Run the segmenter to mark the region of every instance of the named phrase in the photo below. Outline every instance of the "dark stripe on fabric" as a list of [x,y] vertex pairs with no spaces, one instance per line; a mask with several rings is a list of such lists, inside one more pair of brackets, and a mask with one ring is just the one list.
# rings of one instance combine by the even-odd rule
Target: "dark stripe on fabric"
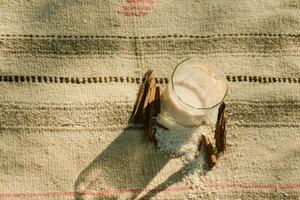
[[[103,76],[95,77],[97,76],[89,77],[74,77],[58,76],[26,75],[0,75],[0,82],[21,83],[45,83],[52,84],[50,83],[71,84],[89,84],[112,83],[123,83],[140,84],[144,81],[143,78],[138,77],[118,76],[109,76],[101,77]],[[286,77],[266,76],[252,75],[254,76],[242,75],[227,75],[226,77],[227,81],[232,82],[237,82],[260,83],[273,83],[271,84],[280,83],[300,83],[300,77]],[[165,77],[166,78],[160,77],[162,78],[156,78],[156,82],[160,84],[167,84],[169,81],[169,79]]]
[[62,37],[17,37],[0,37],[0,53],[5,54],[19,54],[62,55],[133,55],[137,56],[144,55],[176,54],[197,53],[202,54],[225,53],[283,53],[300,54],[300,48],[294,48],[300,46],[300,37],[289,37],[285,36],[277,37],[267,36],[261,37],[256,35],[230,36],[225,37],[207,37],[209,36],[201,37],[153,37],[155,38],[135,37],[117,38],[111,37],[74,37],[68,38]]
[[[13,103],[0,103],[0,129],[22,128],[41,129],[81,129],[92,130],[101,128],[99,124],[107,126],[126,126],[133,109],[134,102],[108,102],[83,105],[82,104],[78,105],[70,104],[72,105],[59,104],[53,105],[43,104],[21,103],[11,102]],[[232,113],[229,117],[229,126],[248,127],[300,127],[300,106],[299,102],[287,102],[288,105],[269,102],[269,104],[253,103],[233,102],[229,100],[227,102],[227,112]]]

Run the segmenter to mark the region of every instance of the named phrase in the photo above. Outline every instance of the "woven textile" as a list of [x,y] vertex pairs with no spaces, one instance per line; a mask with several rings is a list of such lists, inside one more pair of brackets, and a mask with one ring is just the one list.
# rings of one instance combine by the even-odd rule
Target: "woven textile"
[[[153,199],[300,199],[300,3],[296,0],[214,0],[85,0],[0,0],[0,199],[126,199],[130,198]],[[220,159],[216,167],[199,177],[200,181],[196,183],[186,178],[186,167],[179,158],[171,158],[145,139],[143,132],[145,128],[128,122],[143,74],[150,68],[156,71],[160,84],[164,86],[176,64],[189,57],[198,57],[222,67],[229,82],[229,92],[225,100],[230,114],[228,125],[228,151]]]

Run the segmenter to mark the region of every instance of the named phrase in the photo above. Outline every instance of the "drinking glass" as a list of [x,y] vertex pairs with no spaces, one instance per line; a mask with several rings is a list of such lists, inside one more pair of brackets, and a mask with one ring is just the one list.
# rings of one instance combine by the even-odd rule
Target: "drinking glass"
[[209,122],[210,117],[213,112],[216,113],[220,104],[222,103],[226,95],[228,88],[226,77],[220,67],[205,60],[200,58],[190,58],[178,64],[172,74],[171,79],[162,95],[162,113],[166,114],[176,122],[184,126],[199,126]]

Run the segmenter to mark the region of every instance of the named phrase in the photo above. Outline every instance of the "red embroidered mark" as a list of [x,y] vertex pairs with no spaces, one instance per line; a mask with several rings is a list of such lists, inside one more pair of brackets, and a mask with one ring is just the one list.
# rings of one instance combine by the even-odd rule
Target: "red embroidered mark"
[[130,17],[137,17],[146,16],[154,7],[154,0],[126,0],[126,5],[122,6],[118,12],[120,14]]
[[129,3],[133,3],[142,2],[152,4],[154,3],[154,0],[128,0],[125,2]]

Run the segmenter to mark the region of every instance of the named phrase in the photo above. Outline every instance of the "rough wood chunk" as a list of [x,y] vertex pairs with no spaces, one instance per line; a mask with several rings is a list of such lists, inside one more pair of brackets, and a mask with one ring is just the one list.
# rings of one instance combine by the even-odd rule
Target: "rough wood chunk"
[[152,118],[157,116],[154,114],[158,112],[155,110],[156,106],[155,104],[156,104],[155,98],[156,96],[156,82],[154,78],[153,78],[149,80],[149,85],[148,96],[145,100],[144,106],[144,110],[148,110],[146,112],[148,124],[148,128],[146,134],[146,135],[150,141],[154,141],[155,135],[155,125],[153,122]]
[[142,84],[138,94],[136,103],[135,108],[132,115],[132,119],[136,122],[146,124],[147,128],[145,132],[147,138],[151,141],[157,142],[156,141],[155,134],[156,126],[158,127],[162,127],[162,125],[158,124],[156,121],[156,117],[159,115],[160,111],[160,88],[157,83],[156,80],[153,70],[148,70],[144,77],[144,79],[143,84]]
[[156,83],[153,71],[151,71],[149,70],[147,73],[150,71],[149,76],[147,78],[145,81],[146,90],[145,91],[145,98],[143,106],[143,110],[145,110],[149,103],[152,103],[150,102],[154,101],[155,97]]
[[226,150],[226,131],[227,133],[226,126],[225,109],[225,104],[224,102],[220,105],[219,109],[217,123],[216,122],[215,136],[217,152],[220,153],[224,153]]
[[207,163],[208,163],[210,168],[211,168],[216,164],[217,158],[214,152],[214,148],[210,140],[207,136],[203,135],[201,137],[200,147],[199,145],[199,151],[201,151],[201,149],[202,145],[205,152],[206,158]]
[[156,86],[155,97],[155,114],[154,112],[155,118],[159,115],[161,107],[160,98],[160,88],[157,84]]
[[142,113],[143,107],[144,107],[145,99],[149,89],[149,78],[153,77],[153,69],[152,71],[151,69],[147,71],[143,79],[145,79],[144,80],[139,90],[137,97],[137,99],[133,113],[131,117],[132,118],[134,122],[140,122],[140,123],[144,121],[146,119],[143,119],[144,117]]

